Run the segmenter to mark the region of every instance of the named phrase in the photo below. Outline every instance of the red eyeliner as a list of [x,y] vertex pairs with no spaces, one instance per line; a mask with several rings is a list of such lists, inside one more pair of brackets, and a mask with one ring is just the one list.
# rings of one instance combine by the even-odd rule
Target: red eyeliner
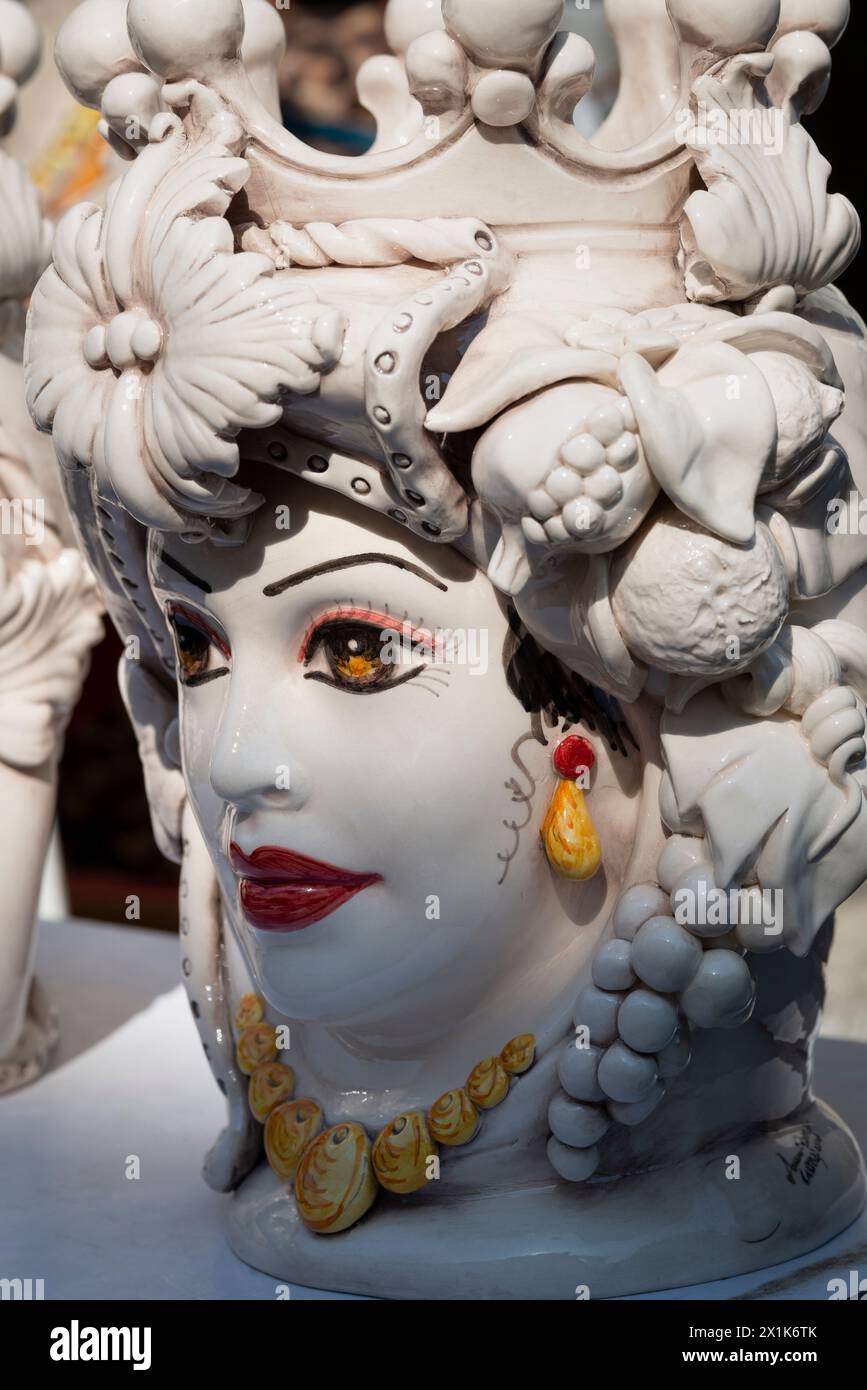
[[231,659],[231,651],[224,637],[214,628],[198,613],[186,608],[183,604],[171,603],[168,608],[170,615],[177,615],[206,635],[209,639],[218,649],[227,661]]
[[307,660],[312,642],[317,633],[325,626],[339,620],[365,622],[382,629],[405,634],[408,639],[415,643],[423,643],[434,651],[436,644],[433,634],[425,630],[415,628],[405,620],[371,610],[359,608],[342,608],[332,610],[322,615],[314,621],[305,633],[297,660],[302,663]]
[[240,880],[240,903],[245,916],[251,925],[261,930],[285,933],[302,930],[329,915],[364,889],[381,880],[379,873],[358,873],[276,846],[260,846],[248,854],[233,842],[230,846],[230,859],[233,870]]

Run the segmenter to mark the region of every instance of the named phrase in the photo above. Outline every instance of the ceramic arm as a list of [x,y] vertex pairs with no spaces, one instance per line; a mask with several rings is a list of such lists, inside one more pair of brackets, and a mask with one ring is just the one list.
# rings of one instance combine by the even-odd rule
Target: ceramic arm
[[65,550],[49,562],[12,555],[7,541],[0,557],[0,802],[4,817],[0,864],[5,893],[0,943],[0,1092],[32,1082],[43,1070],[57,1031],[54,1020],[33,991],[33,963],[36,942],[35,921],[40,883],[54,816],[58,764],[66,719],[78,698],[90,648],[101,631],[91,580],[77,554]]

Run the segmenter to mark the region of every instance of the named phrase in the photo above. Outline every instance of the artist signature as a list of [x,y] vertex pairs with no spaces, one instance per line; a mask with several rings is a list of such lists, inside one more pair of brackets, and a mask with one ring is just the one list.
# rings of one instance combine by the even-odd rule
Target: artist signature
[[785,1169],[788,1182],[795,1184],[798,1177],[808,1186],[814,1177],[820,1164],[827,1166],[822,1156],[822,1137],[809,1125],[805,1125],[799,1130],[793,1157],[789,1160],[781,1154],[777,1154]]

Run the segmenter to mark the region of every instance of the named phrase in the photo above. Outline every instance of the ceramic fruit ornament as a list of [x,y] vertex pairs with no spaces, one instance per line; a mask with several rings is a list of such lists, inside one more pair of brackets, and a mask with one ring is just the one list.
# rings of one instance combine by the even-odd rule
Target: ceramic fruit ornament
[[530,575],[528,548],[565,545],[586,554],[613,550],[636,530],[648,513],[660,489],[646,465],[631,406],[625,396],[608,387],[591,383],[571,383],[557,386],[504,412],[485,434],[473,454],[473,481],[502,522],[502,539],[490,563],[489,578],[505,593],[519,593]]
[[611,570],[611,596],[613,616],[630,651],[648,666],[677,674],[734,675],[751,665],[776,639],[789,611],[788,583],[783,560],[765,525],[759,522],[752,541],[740,547],[710,534],[671,507],[660,511],[639,535],[616,558]]

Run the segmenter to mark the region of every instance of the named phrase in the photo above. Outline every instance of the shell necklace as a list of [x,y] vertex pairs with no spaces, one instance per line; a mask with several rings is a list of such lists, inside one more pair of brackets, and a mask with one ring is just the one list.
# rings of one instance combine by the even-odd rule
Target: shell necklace
[[238,1067],[249,1079],[248,1100],[253,1117],[264,1126],[265,1151],[271,1168],[281,1179],[293,1181],[297,1212],[306,1226],[316,1234],[335,1234],[356,1224],[372,1206],[381,1190],[402,1196],[419,1191],[439,1175],[438,1146],[456,1147],[468,1144],[480,1130],[481,1112],[496,1107],[507,1097],[512,1079],[528,1071],[535,1059],[535,1036],[528,1033],[511,1038],[498,1055],[487,1056],[472,1069],[463,1086],[443,1093],[426,1112],[408,1111],[395,1116],[372,1141],[362,1125],[348,1121],[327,1127],[323,1109],[311,1098],[293,1099],[296,1079],[293,1068],[278,1060],[278,1030],[265,1019],[265,1002],[256,994],[245,994],[239,1002],[235,1016]]

